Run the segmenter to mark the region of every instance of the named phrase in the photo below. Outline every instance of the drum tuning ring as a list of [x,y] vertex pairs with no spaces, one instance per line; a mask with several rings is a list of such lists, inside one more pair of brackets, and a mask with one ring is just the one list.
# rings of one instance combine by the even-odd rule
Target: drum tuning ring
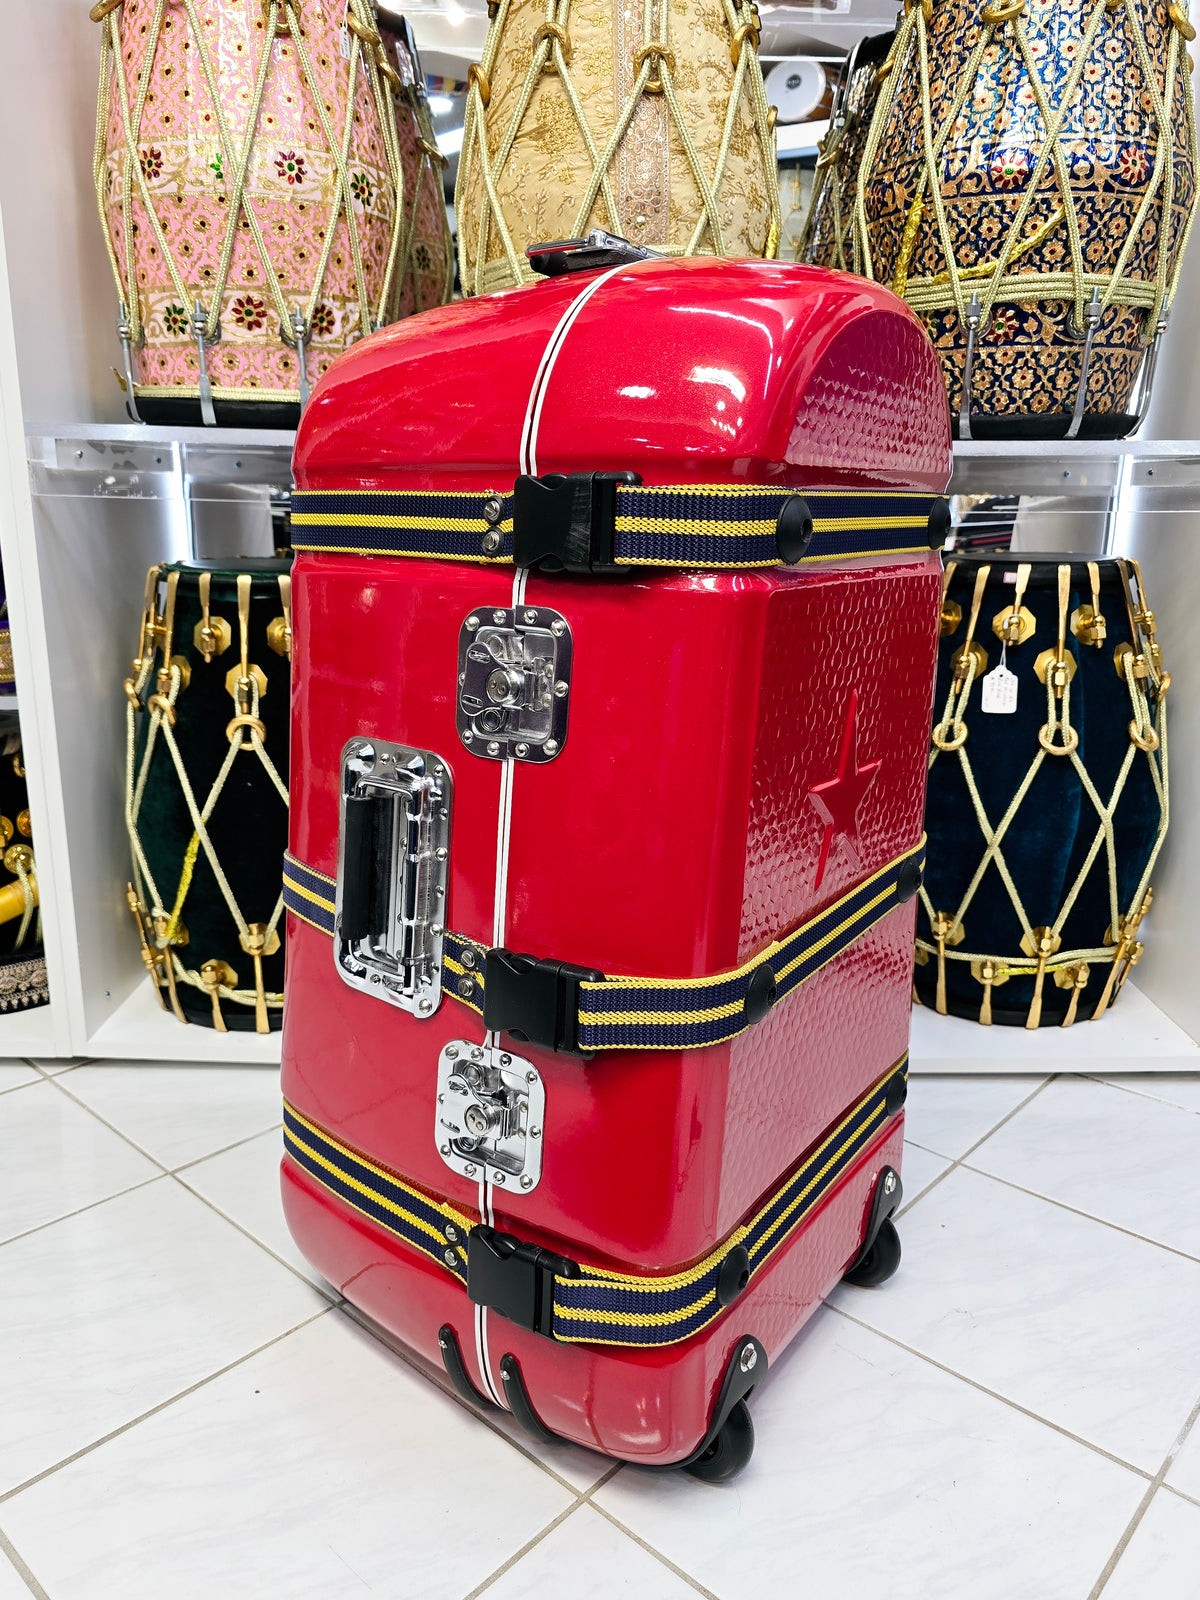
[[[572,58],[572,44],[565,27],[555,22],[542,22],[533,35],[532,48],[535,52],[540,43],[547,38],[553,38],[559,43],[565,62],[569,64]],[[543,67],[543,71],[556,71],[552,48],[547,54]]]
[[[969,730],[963,721],[940,722],[932,731],[932,741],[939,750],[946,751],[957,750],[965,744]],[[945,731],[948,727],[955,730],[949,737]]]
[[1058,756],[1066,756],[1075,752],[1079,744],[1079,735],[1076,729],[1068,725],[1059,724],[1057,730],[1064,736],[1062,745],[1054,743],[1054,729],[1048,724],[1044,724],[1038,734],[1039,746],[1048,754]]

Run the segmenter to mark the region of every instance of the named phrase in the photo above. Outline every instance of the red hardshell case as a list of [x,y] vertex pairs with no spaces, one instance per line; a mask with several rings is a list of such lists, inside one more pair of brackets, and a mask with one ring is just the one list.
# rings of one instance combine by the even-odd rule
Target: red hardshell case
[[[940,557],[935,551],[798,568],[595,577],[529,573],[524,600],[567,615],[575,644],[569,735],[560,757],[542,766],[514,765],[504,943],[511,948],[623,973],[684,977],[730,970],[920,840],[940,592]],[[513,489],[531,387],[549,340],[575,298],[594,288],[566,336],[542,398],[535,471],[636,470],[647,484],[737,482],[942,492],[950,474],[949,428],[938,363],[919,321],[883,287],[798,264],[693,260],[630,264],[594,290],[595,275],[571,275],[427,312],[365,339],[324,376],[303,416],[294,459],[297,489]],[[553,1250],[631,1273],[677,1273],[723,1240],[907,1049],[915,902],[900,906],[732,1043],[692,1050],[602,1053],[588,1062],[523,1045],[547,1086],[542,1179],[531,1195],[491,1189],[494,1225]],[[645,1465],[683,1461],[704,1441],[732,1350],[749,1334],[773,1360],[857,1257],[880,1169],[900,1166],[904,1116],[895,1115],[795,1238],[712,1325],[684,1343],[648,1350],[559,1343],[473,1306],[459,1283],[284,1159],[281,1184],[289,1227],[307,1258],[356,1305],[426,1361],[442,1367],[439,1328],[453,1327],[473,1386],[503,1401],[498,1362],[515,1353],[536,1415],[552,1433]],[[338,872],[339,756],[351,736],[366,735],[438,752],[454,771],[454,814],[446,922],[486,947],[492,943],[501,765],[464,749],[455,726],[457,642],[469,611],[513,605],[513,567],[302,552],[294,570],[291,854],[331,878]],[[483,1022],[448,993],[431,1019],[404,1014],[341,981],[325,934],[290,915],[282,1063],[285,1099],[337,1140],[472,1217],[481,1215],[479,1187],[443,1164],[434,1137],[435,1062],[447,1040],[483,1041]]]

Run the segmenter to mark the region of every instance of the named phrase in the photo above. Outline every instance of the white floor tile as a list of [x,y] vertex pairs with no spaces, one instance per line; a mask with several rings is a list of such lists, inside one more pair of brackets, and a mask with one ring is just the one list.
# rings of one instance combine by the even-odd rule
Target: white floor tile
[[1167,1473],[1166,1482],[1183,1493],[1200,1501],[1200,1424],[1196,1424],[1192,1429]]
[[0,1600],[30,1600],[30,1591],[22,1578],[4,1553],[0,1550]]
[[156,1176],[157,1168],[119,1136],[40,1077],[34,1084],[0,1098],[0,1241],[39,1226]]
[[951,1161],[906,1141],[904,1148],[901,1170],[903,1190],[903,1205],[908,1206],[925,1189],[950,1167]]
[[1196,1112],[1200,1112],[1200,1075],[1188,1073],[1168,1074],[1138,1074],[1104,1077],[1104,1081],[1138,1094],[1148,1096]]
[[901,1225],[904,1259],[897,1277],[876,1291],[840,1286],[833,1296],[850,1314],[1147,1471],[1156,1472],[1200,1393],[1200,1265],[960,1167],[910,1209]]
[[584,1504],[486,1590],[489,1600],[562,1600],[568,1593],[571,1600],[695,1600],[696,1590],[609,1521]]
[[998,1122],[1031,1095],[1044,1080],[1030,1076],[998,1077],[915,1076],[910,1077],[906,1114],[906,1136],[923,1148],[956,1160],[995,1127]]
[[245,1066],[233,1067],[173,1064],[104,1063],[78,1067],[66,1082],[71,1094],[90,1106],[169,1169],[191,1162],[271,1127],[282,1119],[278,1068]]
[[572,1503],[569,1494],[340,1314],[334,1311],[21,1494],[4,1507],[4,1527],[53,1600],[230,1600],[276,1596],[290,1600],[358,1600],[367,1594],[399,1600],[459,1600]]
[[757,1434],[757,1450],[744,1475],[726,1487],[707,1487],[681,1474],[653,1476],[626,1468],[596,1494],[598,1504],[724,1600],[758,1600],[771,1595],[830,1595],[842,1600],[927,1600],[970,1595],[971,1600],[1083,1600],[1145,1490],[1144,1480],[839,1316],[819,1314],[750,1403]]
[[508,1412],[493,1409],[486,1414],[492,1425],[521,1448],[580,1492],[585,1492],[613,1467],[613,1459],[564,1441],[548,1443],[532,1438]]
[[0,1062],[0,1093],[22,1086],[41,1081],[40,1076],[34,1068],[23,1062],[4,1060]]
[[328,1303],[178,1184],[164,1178],[0,1247],[0,1492],[14,1486],[304,1320]]
[[1193,1112],[1085,1078],[1061,1078],[1050,1084],[971,1155],[968,1164],[1200,1258],[1200,1118]]
[[279,1166],[282,1150],[282,1136],[279,1130],[272,1130],[184,1169],[178,1174],[180,1181],[193,1189],[329,1295],[337,1293],[305,1259],[292,1240],[284,1218],[280,1196]]
[[1103,1600],[1196,1600],[1200,1594],[1200,1508],[1160,1488],[1143,1517],[1103,1591]]

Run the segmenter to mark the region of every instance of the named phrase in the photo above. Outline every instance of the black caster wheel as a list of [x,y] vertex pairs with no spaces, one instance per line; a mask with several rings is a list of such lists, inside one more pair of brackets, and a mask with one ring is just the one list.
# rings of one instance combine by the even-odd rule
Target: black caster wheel
[[683,1471],[702,1481],[713,1483],[727,1482],[740,1473],[750,1461],[754,1447],[754,1429],[749,1410],[744,1399],[734,1405],[721,1429],[700,1456],[684,1465]]
[[901,1262],[901,1244],[898,1232],[890,1218],[882,1223],[873,1242],[844,1275],[844,1282],[861,1287],[876,1287],[892,1277]]

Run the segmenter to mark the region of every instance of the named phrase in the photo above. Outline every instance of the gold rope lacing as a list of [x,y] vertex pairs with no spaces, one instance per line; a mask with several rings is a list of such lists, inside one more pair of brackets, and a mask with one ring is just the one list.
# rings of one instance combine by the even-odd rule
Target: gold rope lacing
[[[176,995],[176,983],[181,981],[209,995],[214,1001],[214,1020],[223,1031],[218,1000],[256,1008],[257,1031],[267,1032],[267,1009],[281,1009],[284,995],[263,989],[259,960],[254,960],[257,983],[249,989],[213,980],[220,963],[205,963],[209,975],[186,967],[176,953],[181,943],[180,920],[199,850],[203,849],[247,955],[265,952],[277,935],[284,908],[282,889],[266,926],[248,924],[214,848],[207,826],[240,752],[252,750],[287,808],[290,794],[265,748],[257,678],[248,665],[250,576],[239,575],[239,628],[242,667],[234,700],[237,711],[227,730],[229,748],[202,807],[198,803],[174,731],[176,702],[185,684],[186,662],[171,654],[178,572],[168,573],[164,612],[157,612],[157,591],[162,569],[154,566],[148,573],[139,652],[133,664],[134,676],[125,682],[127,731],[125,820],[133,857],[133,879],[128,898],[142,937],[143,958],[161,998],[160,968],[178,1019],[187,1022]],[[156,740],[161,737],[170,755],[195,833],[186,850],[180,878],[169,913],[149,865],[137,827]],[[147,709],[150,719],[140,767],[136,759],[137,713]],[[285,618],[290,618],[290,579],[281,575],[279,583]],[[163,660],[157,671],[157,693],[145,699],[158,652]]]
[[[322,295],[339,213],[345,212],[363,334],[383,322],[400,243],[403,206],[403,174],[393,110],[381,67],[381,44],[366,0],[347,0],[347,20],[352,23],[346,109],[341,140],[334,133],[302,33],[299,0],[264,0],[263,48],[255,73],[255,88],[240,149],[235,146],[220,92],[217,71],[193,0],[182,0],[217,124],[223,170],[233,173],[222,250],[206,313],[201,309],[205,344],[218,337],[220,313],[235,250],[239,217],[245,215],[286,344],[311,340],[313,315]],[[337,175],[332,211],[307,307],[288,308],[268,252],[261,226],[247,191],[247,179],[277,33],[289,33]],[[168,0],[157,0],[143,44],[141,70],[132,107],[121,43],[120,20],[124,0],[101,0],[92,15],[103,27],[93,177],[104,240],[131,345],[141,344],[145,332],[133,245],[133,191],[137,193],[181,306],[190,310],[192,302],[155,211],[139,153],[139,139]],[[348,169],[360,64],[367,73],[377,110],[395,200],[388,261],[374,318],[371,309]],[[108,127],[114,79],[124,134],[121,179],[125,263],[123,268],[110,232],[105,199]]]
[[[1044,676],[1048,718],[1039,733],[1039,747],[1000,821],[993,827],[984,808],[967,751],[967,710],[972,688],[986,664],[986,656],[973,638],[991,566],[978,568],[965,642],[951,658],[952,680],[942,717],[933,730],[929,769],[942,754],[956,753],[986,848],[956,910],[936,911],[925,886],[919,891],[935,938],[916,941],[920,959],[937,958],[936,1010],[946,1014],[946,961],[970,962],[985,990],[979,1021],[991,1022],[991,987],[1011,976],[1035,976],[1035,991],[1025,1026],[1036,1027],[1040,1021],[1043,982],[1047,974],[1069,974],[1074,993],[1063,1026],[1073,1023],[1088,964],[1111,964],[1110,976],[1093,1016],[1100,1018],[1142,953],[1135,935],[1151,901],[1150,880],[1169,822],[1166,698],[1170,683],[1155,636],[1154,614],[1146,605],[1139,562],[1118,561],[1134,646],[1118,646],[1114,661],[1130,698],[1129,744],[1107,802],[1099,793],[1078,753],[1079,736],[1070,719],[1070,684],[1075,664],[1065,649],[1071,569],[1067,563],[1058,567],[1058,629],[1056,646],[1039,657],[1038,676]],[[1033,926],[1003,854],[1003,843],[1044,761],[1057,757],[1069,760],[1100,821],[1088,853],[1052,924]],[[1141,878],[1123,912],[1119,904],[1113,818],[1138,753],[1145,756],[1160,809],[1156,838]],[[964,920],[989,864],[996,867],[1020,923],[1027,961],[956,948],[965,941]],[[1060,933],[1102,848],[1106,852],[1111,943],[1096,948],[1062,951]],[[1098,611],[1099,575],[1096,563],[1089,563],[1093,600],[1079,634],[1084,646],[1102,647],[1106,636]],[[957,564],[949,564],[944,582],[944,594]],[[1151,714],[1147,685],[1156,697],[1156,710]],[[1016,595],[1009,612],[1020,613],[1020,595]]]
[[[1171,306],[1196,210],[1191,207],[1173,257],[1165,244],[1159,251],[1153,282],[1124,276],[1135,245],[1160,189],[1168,239],[1176,185],[1173,132],[1168,111],[1186,55],[1181,46],[1182,29],[1173,20],[1167,50],[1163,96],[1133,0],[1096,0],[1085,28],[1081,48],[1066,77],[1058,107],[1051,106],[1037,68],[1019,6],[984,10],[978,36],[967,60],[959,88],[940,128],[934,132],[930,87],[928,16],[921,5],[906,7],[890,59],[893,66],[880,93],[857,174],[853,212],[854,271],[875,278],[866,205],[866,187],[900,90],[911,55],[917,55],[925,164],[909,209],[893,281],[914,309],[925,313],[954,308],[964,329],[969,324],[965,285],[988,277],[972,315],[985,322],[995,302],[1061,298],[1073,300],[1075,328],[1085,329],[1085,304],[1095,293],[1101,314],[1112,303],[1146,310],[1151,336]],[[1158,134],[1153,172],[1111,273],[1087,270],[1067,160],[1059,138],[1096,39],[1107,18],[1123,8],[1151,104]],[[961,269],[939,181],[930,181],[977,78],[985,51],[1005,27],[1009,27],[1045,129],[1038,157],[998,256],[984,268]],[[1069,272],[1009,272],[1014,263],[1041,239],[1023,231],[1048,165],[1057,177],[1071,265]],[[930,278],[908,278],[908,272],[928,193],[947,270]],[[1193,99],[1186,75],[1182,84],[1189,156],[1194,169],[1200,164]]]
[[[677,99],[674,56],[669,44],[668,5],[642,0],[642,40],[635,82],[603,149],[598,147],[570,69],[570,0],[546,0],[544,20],[535,32],[530,62],[513,113],[494,153],[489,152],[485,111],[513,0],[501,0],[491,22],[481,61],[469,75],[462,149],[455,196],[458,219],[459,276],[465,292],[475,295],[502,285],[488,256],[491,227],[496,227],[508,272],[503,283],[529,282],[534,275],[507,227],[495,182],[507,163],[543,70],[556,71],[593,171],[576,212],[573,233],[582,235],[597,198],[602,200],[609,230],[619,235],[626,233],[608,173],[643,94],[662,93],[700,198],[701,211],[686,246],[655,245],[660,254],[688,256],[697,253],[706,236],[714,255],[726,253],[716,197],[724,176],[743,89],[748,89],[764,167],[770,214],[764,256],[774,259],[783,223],[774,160],[774,137],[758,57],[758,18],[752,0],[721,0],[730,33],[734,74],[715,168],[710,180],[703,167]],[[471,270],[462,200],[467,194],[477,161],[484,199],[475,229],[475,263]]]

